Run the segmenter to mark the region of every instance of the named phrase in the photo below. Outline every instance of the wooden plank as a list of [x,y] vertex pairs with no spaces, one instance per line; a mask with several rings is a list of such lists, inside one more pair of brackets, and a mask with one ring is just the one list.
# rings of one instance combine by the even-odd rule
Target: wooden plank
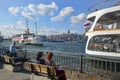
[[9,63],[10,65],[10,61],[9,57],[4,55],[3,58],[4,56],[5,63]]
[[46,74],[48,74],[47,70],[47,66],[45,65],[40,65],[41,73]]
[[32,63],[31,62],[32,72],[36,73],[40,73],[41,72],[40,65],[36,63]]
[[32,71],[31,62],[25,62],[23,65],[24,68],[29,71]]

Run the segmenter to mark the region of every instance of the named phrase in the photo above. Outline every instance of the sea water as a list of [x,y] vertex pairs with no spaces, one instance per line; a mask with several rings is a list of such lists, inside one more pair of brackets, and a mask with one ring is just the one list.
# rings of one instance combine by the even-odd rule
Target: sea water
[[[19,45],[23,48],[21,49],[25,49],[29,51],[41,51],[39,50],[49,51],[54,52],[52,51],[58,52],[62,52],[75,53],[82,54],[80,53],[85,53],[85,47],[86,43],[82,42],[81,43],[75,42],[68,42],[70,43],[66,42],[47,42],[42,45],[44,46],[40,46],[26,45]],[[10,41],[5,41],[1,43],[0,42],[0,47],[9,47],[12,42]]]

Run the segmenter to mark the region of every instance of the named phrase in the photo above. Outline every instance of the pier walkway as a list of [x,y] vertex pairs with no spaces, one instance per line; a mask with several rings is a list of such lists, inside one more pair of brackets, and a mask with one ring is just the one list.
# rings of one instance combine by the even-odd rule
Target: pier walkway
[[[11,72],[4,69],[0,69],[0,80],[33,80],[31,78],[31,74],[28,72],[23,71],[19,72]],[[39,80],[51,80],[46,77],[41,76],[40,75]],[[72,79],[68,79],[66,80],[70,80]]]
[[14,72],[10,72],[3,69],[0,69],[0,80],[30,80],[30,75],[27,73]]
[[22,70],[20,71],[22,72],[11,72],[7,70],[3,69],[3,64],[4,63],[0,62],[0,80],[30,80],[30,72],[29,72]]

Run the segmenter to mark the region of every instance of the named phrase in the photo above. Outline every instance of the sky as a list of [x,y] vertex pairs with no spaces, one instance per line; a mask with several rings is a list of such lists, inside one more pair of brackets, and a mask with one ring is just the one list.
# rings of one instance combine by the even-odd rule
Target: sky
[[67,33],[69,29],[71,33],[75,33],[82,34],[85,32],[85,27],[83,26],[86,21],[86,20],[88,13],[88,8],[97,3],[102,1],[104,0],[1,0],[0,3],[0,30],[2,35],[5,36],[12,36],[16,34],[21,34],[25,32],[26,26],[26,17],[28,21],[28,26],[31,33],[35,33],[36,28],[35,27],[35,21],[37,24],[37,30],[39,35],[50,35]]

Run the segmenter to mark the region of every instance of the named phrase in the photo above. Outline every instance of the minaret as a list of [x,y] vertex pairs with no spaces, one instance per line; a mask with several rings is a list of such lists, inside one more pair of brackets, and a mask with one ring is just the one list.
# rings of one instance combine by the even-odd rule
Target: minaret
[[29,30],[28,25],[28,21],[26,17],[26,29],[25,34],[29,34],[30,33]]
[[68,30],[68,34],[70,34],[70,30]]

